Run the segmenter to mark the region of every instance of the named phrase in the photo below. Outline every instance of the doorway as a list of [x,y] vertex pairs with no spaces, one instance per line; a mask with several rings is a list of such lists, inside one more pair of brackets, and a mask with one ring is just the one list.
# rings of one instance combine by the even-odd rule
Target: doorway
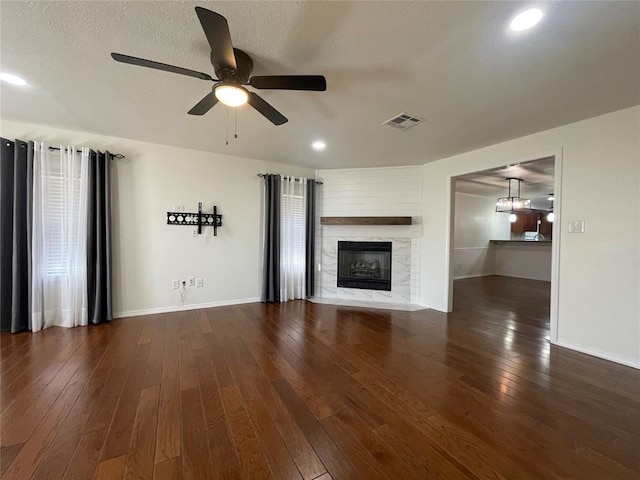
[[[451,178],[451,200],[449,270],[449,310],[454,311],[457,305],[469,306],[465,295],[477,303],[507,305],[515,308],[519,304],[506,301],[506,295],[513,295],[525,304],[529,301],[545,302],[546,318],[529,319],[533,323],[548,330],[548,339],[555,344],[557,340],[559,230],[561,182],[561,157],[559,153],[490,169],[462,174]],[[519,200],[510,205],[505,204],[506,197]],[[527,288],[533,293],[527,300]]]

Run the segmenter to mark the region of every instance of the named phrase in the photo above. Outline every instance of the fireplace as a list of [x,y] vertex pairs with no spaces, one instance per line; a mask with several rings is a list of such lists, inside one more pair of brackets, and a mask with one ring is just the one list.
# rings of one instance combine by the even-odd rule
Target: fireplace
[[391,258],[392,242],[368,242],[338,241],[338,260],[337,287],[391,291]]

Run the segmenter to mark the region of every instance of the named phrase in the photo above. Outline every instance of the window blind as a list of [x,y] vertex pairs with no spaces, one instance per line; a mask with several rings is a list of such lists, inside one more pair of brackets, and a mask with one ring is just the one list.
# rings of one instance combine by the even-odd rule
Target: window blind
[[43,173],[43,184],[47,186],[44,195],[44,235],[47,240],[45,245],[46,255],[46,260],[43,266],[44,274],[48,276],[68,275],[70,271],[69,260],[79,248],[80,236],[78,231],[74,232],[70,225],[79,223],[81,189],[79,168],[65,168],[57,155],[52,155],[48,170]]
[[304,197],[301,195],[283,195],[282,219],[287,224],[286,229],[288,234],[283,237],[284,249],[288,254],[282,258],[284,263],[296,269],[305,268],[305,222]]

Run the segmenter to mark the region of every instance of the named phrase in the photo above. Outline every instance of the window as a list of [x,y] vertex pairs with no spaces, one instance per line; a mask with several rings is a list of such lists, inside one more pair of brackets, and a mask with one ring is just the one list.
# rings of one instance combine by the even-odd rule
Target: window
[[281,212],[280,284],[281,293],[280,300],[285,301],[289,299],[305,298],[306,245],[305,241],[306,233],[306,184],[304,179],[297,179],[285,177],[282,181]]
[[58,154],[50,154],[47,168],[42,173],[43,199],[43,228],[45,261],[42,265],[44,275],[51,276],[69,275],[71,266],[69,259],[73,258],[80,247],[80,240],[84,237],[78,228],[71,227],[80,223],[81,200],[81,171],[79,162],[63,162]]
[[305,264],[305,224],[304,197],[301,195],[283,195],[282,208],[282,217],[283,229],[286,230],[286,234],[282,236],[282,243],[285,254],[282,258],[283,263],[296,269],[300,268],[304,270]]

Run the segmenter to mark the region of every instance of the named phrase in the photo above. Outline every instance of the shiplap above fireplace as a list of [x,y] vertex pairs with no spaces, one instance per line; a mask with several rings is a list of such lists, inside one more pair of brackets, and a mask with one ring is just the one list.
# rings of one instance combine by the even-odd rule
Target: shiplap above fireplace
[[[318,191],[318,211],[320,218],[317,227],[316,249],[318,266],[316,278],[316,296],[331,301],[349,300],[383,302],[409,305],[417,303],[419,284],[418,256],[422,230],[421,224],[422,208],[422,177],[420,167],[397,167],[349,170],[320,170],[318,175],[324,184]],[[337,287],[337,245],[339,241],[380,241],[392,243],[392,268],[391,291],[380,291]]]
[[321,225],[412,225],[412,217],[408,216],[341,216],[339,217],[321,217]]

